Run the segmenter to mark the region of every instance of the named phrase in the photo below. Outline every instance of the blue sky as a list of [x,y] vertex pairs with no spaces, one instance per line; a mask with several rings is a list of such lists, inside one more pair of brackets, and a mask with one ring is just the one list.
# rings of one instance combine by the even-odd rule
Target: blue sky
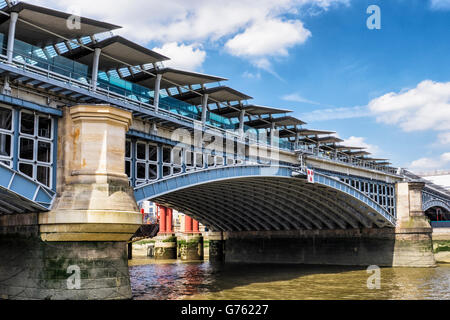
[[[123,30],[118,32],[150,48],[172,57],[176,66],[230,78],[226,84],[254,97],[255,103],[294,110],[296,116],[308,121],[308,128],[333,130],[348,143],[366,146],[377,156],[391,159],[395,166],[409,167],[417,171],[429,171],[437,169],[450,169],[450,44],[450,0],[265,0],[217,1],[213,0],[173,1],[140,0],[128,1],[122,11],[111,7],[106,0],[99,0],[94,7],[91,1],[81,0],[73,7],[73,1],[53,0],[29,1],[65,10],[79,11],[81,15],[101,19],[124,26]],[[381,30],[368,30],[366,22],[370,15],[365,12],[370,5],[378,5],[381,10]]]

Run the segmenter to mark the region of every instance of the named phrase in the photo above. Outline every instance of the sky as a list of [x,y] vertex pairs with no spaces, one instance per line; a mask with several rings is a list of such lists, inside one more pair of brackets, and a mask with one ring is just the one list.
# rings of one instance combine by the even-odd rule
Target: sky
[[[31,0],[27,2],[70,12],[120,25],[122,29],[115,32],[173,59],[165,65],[229,78],[224,84],[254,97],[253,103],[292,110],[294,115],[307,122],[307,128],[337,131],[338,136],[345,140],[344,144],[365,147],[376,157],[390,159],[395,167],[408,168],[416,172],[430,172],[436,170],[450,170],[450,7],[450,0],[179,0],[129,0],[113,6],[110,0]],[[374,16],[376,12],[367,9],[373,5],[379,6],[379,16]],[[376,22],[380,22],[378,28],[368,28]]]

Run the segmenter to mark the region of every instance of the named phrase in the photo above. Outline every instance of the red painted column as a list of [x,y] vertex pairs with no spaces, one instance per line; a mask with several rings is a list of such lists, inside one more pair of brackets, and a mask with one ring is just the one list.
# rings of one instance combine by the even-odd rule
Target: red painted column
[[169,233],[173,233],[173,209],[169,208],[166,208],[166,232]]
[[192,233],[193,224],[192,219],[192,218],[186,215],[185,216],[185,233]]
[[166,208],[162,206],[158,206],[159,210],[160,220],[160,228],[159,233],[162,234],[166,233],[167,232],[166,225],[167,220],[166,215]]
[[193,233],[199,233],[199,222],[197,220],[193,220]]

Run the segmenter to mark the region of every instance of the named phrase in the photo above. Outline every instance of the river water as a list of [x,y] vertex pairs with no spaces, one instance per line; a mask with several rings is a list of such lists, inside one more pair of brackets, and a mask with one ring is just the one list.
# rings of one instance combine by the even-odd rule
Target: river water
[[379,300],[450,299],[450,265],[441,265],[436,268],[381,268],[381,289],[368,290],[367,282],[370,275],[365,268],[334,266],[274,265],[215,264],[207,262],[200,263],[196,262],[188,263],[173,261],[158,261],[147,259],[130,260],[130,273],[134,300],[179,300],[184,299],[207,300],[312,300]]

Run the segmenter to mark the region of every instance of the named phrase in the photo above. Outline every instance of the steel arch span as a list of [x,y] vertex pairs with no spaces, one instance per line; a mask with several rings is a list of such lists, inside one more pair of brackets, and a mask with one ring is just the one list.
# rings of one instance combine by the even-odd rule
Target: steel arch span
[[257,165],[243,165],[209,169],[191,172],[161,180],[135,188],[135,197],[138,202],[150,200],[188,214],[214,231],[262,231],[342,229],[395,227],[396,221],[384,208],[361,192],[337,179],[323,174],[315,173],[315,184],[308,183],[305,174],[297,175],[294,167],[276,167]]
[[440,207],[450,212],[450,207],[447,202],[444,201],[440,199],[433,199],[428,201],[423,204],[423,210],[426,211],[434,207]]

